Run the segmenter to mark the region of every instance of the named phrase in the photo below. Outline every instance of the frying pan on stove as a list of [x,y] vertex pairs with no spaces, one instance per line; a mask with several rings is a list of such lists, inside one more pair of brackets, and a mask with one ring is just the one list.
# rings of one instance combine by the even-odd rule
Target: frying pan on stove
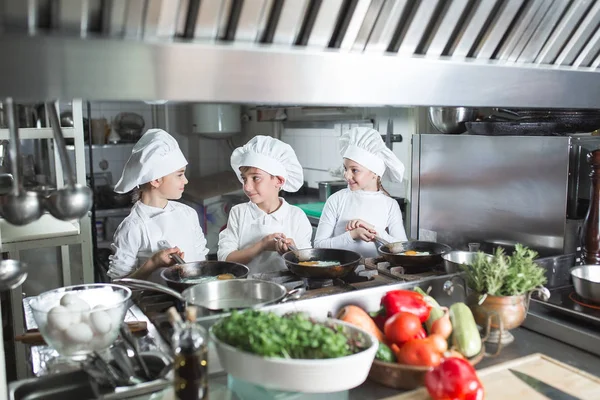
[[[309,249],[292,250],[285,253],[282,256],[288,269],[294,274],[302,278],[329,279],[340,278],[355,270],[362,258],[360,254],[352,251],[341,249],[319,248],[307,248]],[[298,264],[302,261],[336,261],[340,264],[331,266],[310,266]]]
[[[229,274],[233,275],[234,279],[243,279],[247,277],[249,270],[245,265],[233,262],[219,261],[199,261],[186,263],[177,253],[170,256],[175,260],[177,264],[162,270],[160,275],[166,282],[169,287],[179,291],[182,291],[201,282],[194,282],[190,280],[206,277],[215,277],[225,274]],[[157,243],[161,249],[167,249],[171,247],[167,241],[162,240]]]
[[[441,243],[424,241],[408,241],[404,242],[399,242],[384,244],[378,247],[378,253],[390,264],[403,267],[407,273],[416,273],[428,271],[443,263],[442,255],[453,250],[450,246]],[[410,250],[420,252],[428,252],[430,255],[413,255],[397,254]],[[389,251],[389,246],[393,246],[395,253]]]
[[161,276],[166,282],[169,287],[181,292],[189,287],[193,286],[199,282],[188,281],[198,278],[216,276],[226,274],[234,275],[234,279],[245,279],[249,272],[248,267],[242,264],[232,262],[220,261],[200,261],[173,265],[161,271]]

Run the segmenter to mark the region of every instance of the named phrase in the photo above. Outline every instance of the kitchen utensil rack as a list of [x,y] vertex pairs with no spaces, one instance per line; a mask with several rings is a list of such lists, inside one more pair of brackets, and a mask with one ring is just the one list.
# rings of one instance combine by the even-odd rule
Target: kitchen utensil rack
[[[90,212],[78,221],[61,221],[54,218],[49,213],[45,213],[39,220],[24,226],[16,226],[8,224],[5,220],[0,218],[0,250],[12,259],[20,260],[22,251],[41,248],[60,247],[62,282],[63,286],[84,283],[93,283],[94,279]],[[72,99],[72,109],[74,124],[72,128],[65,127],[61,128],[65,137],[74,139],[75,157],[75,175],[77,183],[86,184],[86,175],[83,118],[83,99]],[[20,140],[50,139],[48,142],[52,149],[50,162],[54,164],[54,172],[50,178],[55,181],[57,190],[65,186],[63,170],[53,138],[53,132],[51,127],[19,129]],[[20,288],[11,291],[11,305],[13,338],[25,333],[22,303],[24,295]],[[20,343],[15,343],[16,374],[18,379],[26,378],[30,373],[27,363],[27,356],[25,346]],[[81,270],[74,271],[71,267],[71,261],[69,251],[70,245],[81,245]],[[8,139],[9,134],[8,129],[0,129],[0,140]],[[36,267],[30,266],[30,275]],[[2,328],[0,324],[0,338],[2,338]],[[76,276],[74,281],[72,275]]]

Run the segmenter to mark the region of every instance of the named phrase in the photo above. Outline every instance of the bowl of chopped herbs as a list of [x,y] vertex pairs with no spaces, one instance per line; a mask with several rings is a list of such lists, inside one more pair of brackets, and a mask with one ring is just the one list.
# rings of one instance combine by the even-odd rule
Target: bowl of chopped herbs
[[531,294],[536,292],[549,293],[543,286],[547,281],[545,269],[534,262],[539,253],[518,243],[512,255],[505,254],[505,250],[499,246],[491,258],[486,254],[479,252],[471,265],[460,265],[461,270],[465,273],[466,283],[471,292],[467,298],[467,303],[471,309],[478,325],[487,328],[489,340],[506,344],[515,339],[508,331],[521,325],[526,317]]
[[373,336],[361,329],[339,320],[329,319],[318,321],[303,313],[294,313],[283,315],[257,310],[234,311],[211,327],[209,336],[215,345],[221,364],[228,374],[238,379],[271,389],[296,392],[317,393],[326,393],[347,390],[360,385],[366,380],[379,343]]

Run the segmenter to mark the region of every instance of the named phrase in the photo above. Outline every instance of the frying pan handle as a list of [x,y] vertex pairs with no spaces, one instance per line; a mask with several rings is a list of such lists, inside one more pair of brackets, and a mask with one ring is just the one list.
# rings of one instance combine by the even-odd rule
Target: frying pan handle
[[300,298],[306,291],[306,289],[302,287],[301,288],[297,288],[288,292],[281,300],[280,303],[282,303],[286,302],[290,300],[296,300]]
[[185,303],[186,299],[178,292],[163,285],[156,283],[148,281],[130,278],[122,278],[120,279],[115,279],[111,282],[115,284],[120,284],[129,287],[138,289],[153,290],[167,294],[172,296]]
[[[172,247],[167,240],[159,240],[158,243],[159,248],[162,250],[173,248]],[[177,264],[185,264],[185,262],[179,255],[174,253],[170,255],[171,258],[175,260]]]

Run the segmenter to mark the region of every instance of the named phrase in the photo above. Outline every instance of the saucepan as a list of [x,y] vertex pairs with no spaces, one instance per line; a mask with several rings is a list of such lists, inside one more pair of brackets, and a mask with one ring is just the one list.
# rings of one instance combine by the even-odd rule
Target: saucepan
[[[478,252],[464,251],[458,251],[454,250],[456,251],[451,251],[442,255],[442,259],[444,260],[444,266],[446,273],[451,274],[456,273],[461,271],[460,265],[472,265],[476,259]],[[493,259],[493,255],[485,254],[486,260],[490,261]]]
[[236,309],[258,308],[275,303],[280,303],[299,298],[306,290],[299,288],[288,292],[284,286],[273,282],[251,279],[238,279],[214,281],[197,284],[187,288],[180,293],[163,285],[148,281],[128,278],[114,279],[113,283],[137,289],[153,290],[173,296],[187,305],[193,305],[209,311],[220,312]]
[[600,304],[600,265],[582,265],[572,268],[570,271],[576,293],[583,298],[589,301]]
[[[443,263],[442,255],[451,251],[451,247],[445,244],[435,242],[421,241],[410,241],[389,243],[384,241],[379,238],[375,238],[383,244],[378,247],[378,253],[390,264],[403,267],[406,273],[416,273],[428,271]],[[418,252],[416,254],[404,254],[408,251]],[[426,255],[418,255],[418,253],[425,253],[429,253]]]
[[[303,278],[328,279],[340,278],[355,270],[362,258],[360,254],[349,250],[340,249],[320,248],[297,249],[290,247],[290,251],[283,254],[284,261],[288,269],[294,274]],[[318,265],[319,262],[329,264],[333,265]],[[317,265],[309,265],[313,263]]]

